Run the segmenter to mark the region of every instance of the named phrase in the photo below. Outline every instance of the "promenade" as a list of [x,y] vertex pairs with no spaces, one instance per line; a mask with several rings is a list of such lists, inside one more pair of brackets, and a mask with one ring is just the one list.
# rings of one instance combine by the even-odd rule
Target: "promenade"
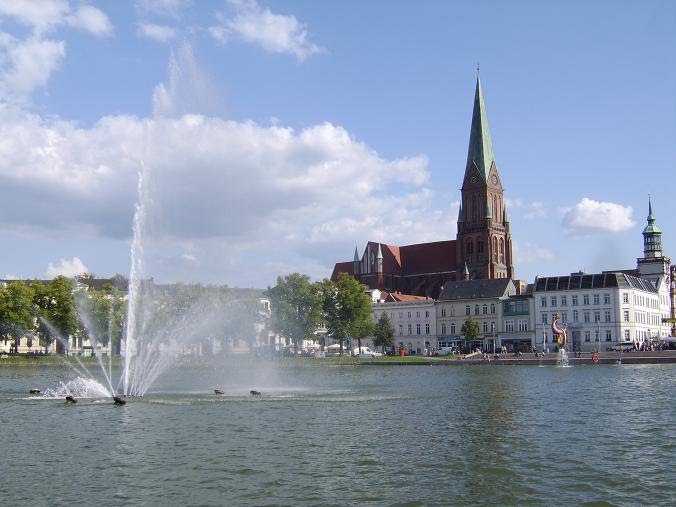
[[[487,361],[481,356],[465,359],[449,359],[436,357],[422,358],[418,356],[411,356],[412,360],[408,362],[404,360],[391,361],[383,360],[363,360],[353,364],[358,365],[446,365],[451,366],[484,365],[557,365],[558,353],[550,353],[536,357],[531,353],[525,353],[521,356],[515,356],[511,354],[501,354],[498,360],[493,353]],[[676,350],[665,350],[667,351],[625,352],[603,352],[598,355],[598,365],[617,364],[619,359],[624,365],[637,364],[659,364],[676,363]],[[594,365],[592,353],[582,353],[580,357],[576,357],[571,352],[568,356],[570,366],[581,365]]]

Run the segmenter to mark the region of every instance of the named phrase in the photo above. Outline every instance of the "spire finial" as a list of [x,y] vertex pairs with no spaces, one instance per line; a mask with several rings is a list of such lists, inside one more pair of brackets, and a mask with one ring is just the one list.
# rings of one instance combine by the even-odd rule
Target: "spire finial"
[[479,76],[480,70],[480,65],[478,61],[477,63],[477,76]]

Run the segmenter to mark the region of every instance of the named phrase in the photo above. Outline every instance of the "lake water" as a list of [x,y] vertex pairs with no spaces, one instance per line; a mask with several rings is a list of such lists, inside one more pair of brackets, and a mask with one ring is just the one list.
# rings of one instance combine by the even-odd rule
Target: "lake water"
[[[77,376],[66,367],[0,367],[0,423],[2,434],[0,457],[0,505],[454,505],[477,504],[562,505],[676,505],[676,402],[673,365],[578,366],[573,368],[510,366],[387,366],[364,367],[298,366],[244,360],[227,364],[189,365],[174,368],[160,379],[149,395],[117,408],[108,400],[81,399],[77,405],[65,405],[61,399],[28,398],[29,387],[49,388]],[[248,395],[249,388],[263,391],[261,398]],[[214,386],[224,388],[225,396],[213,395]]]

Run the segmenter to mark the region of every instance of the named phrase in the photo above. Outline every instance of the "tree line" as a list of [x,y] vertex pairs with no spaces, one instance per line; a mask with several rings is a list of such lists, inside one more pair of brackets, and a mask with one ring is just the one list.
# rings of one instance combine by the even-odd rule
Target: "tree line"
[[[48,347],[56,341],[58,350],[67,349],[67,341],[72,335],[80,343],[90,337],[105,346],[110,342],[114,350],[119,350],[122,337],[125,312],[125,305],[121,292],[111,284],[104,284],[100,290],[75,291],[75,280],[63,276],[59,276],[46,283],[38,280],[26,281],[19,280],[0,285],[0,339],[6,344],[10,343],[10,351],[18,352],[19,340],[27,336],[29,346],[43,347],[46,353]],[[86,312],[78,312],[78,306],[86,308]]]
[[267,294],[271,302],[271,322],[273,330],[283,336],[289,338],[297,350],[302,340],[313,338],[322,324],[326,327],[328,336],[340,344],[340,354],[343,354],[344,345],[356,340],[361,349],[361,340],[370,336],[374,337],[374,345],[383,349],[393,345],[394,329],[385,312],[376,324],[372,318],[372,301],[365,286],[346,273],[340,273],[336,282],[326,279],[312,283],[308,275],[293,273],[284,277],[278,277],[276,286],[267,289]]

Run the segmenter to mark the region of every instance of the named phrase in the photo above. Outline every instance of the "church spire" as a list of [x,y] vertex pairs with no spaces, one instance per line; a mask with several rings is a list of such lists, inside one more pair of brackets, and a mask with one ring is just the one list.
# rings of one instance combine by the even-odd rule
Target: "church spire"
[[473,163],[476,165],[485,182],[487,182],[491,166],[494,161],[494,157],[492,144],[480,78],[477,72],[477,79],[472,120],[468,153],[466,173],[471,169]]

